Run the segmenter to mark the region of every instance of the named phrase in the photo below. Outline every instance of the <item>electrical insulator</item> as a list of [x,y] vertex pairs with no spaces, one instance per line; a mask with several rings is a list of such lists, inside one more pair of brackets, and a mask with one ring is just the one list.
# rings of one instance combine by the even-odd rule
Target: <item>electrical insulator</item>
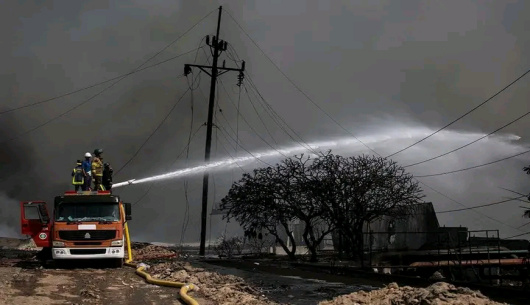
[[245,69],[245,61],[242,61],[241,70],[244,71]]
[[210,39],[209,41],[210,38],[208,34],[206,37],[206,44],[209,45],[210,45]]
[[243,78],[244,80],[244,76],[243,72],[240,72],[237,78],[238,78],[238,81],[237,86],[241,86],[242,84]]
[[226,60],[223,60],[223,68],[227,67],[226,66]]
[[224,41],[222,40],[220,40],[217,46],[220,50],[223,50]]
[[225,40],[224,42],[224,51],[228,50],[227,49],[228,44]]
[[187,76],[190,72],[191,74],[191,68],[187,63],[184,67],[184,75],[185,75]]

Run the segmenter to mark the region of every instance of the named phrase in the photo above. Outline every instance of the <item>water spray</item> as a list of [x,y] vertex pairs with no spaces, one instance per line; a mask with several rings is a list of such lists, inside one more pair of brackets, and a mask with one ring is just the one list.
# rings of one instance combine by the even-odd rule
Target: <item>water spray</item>
[[[263,158],[270,157],[276,157],[284,155],[288,157],[299,153],[321,149],[342,148],[355,145],[357,150],[365,148],[357,140],[350,138],[345,139],[340,139],[333,141],[324,141],[306,144],[308,146],[298,146],[275,150],[269,150],[264,152],[252,153],[252,156],[234,158],[230,158],[198,166],[178,170],[158,175],[140,179],[131,179],[126,181],[113,184],[113,189],[123,186],[172,179],[201,173],[206,170],[221,169],[226,169]],[[425,136],[431,134],[433,131],[426,128],[402,128],[398,129],[394,129],[390,132],[364,137],[360,140],[366,144],[381,143],[385,141],[392,140],[412,139]],[[496,135],[495,138],[508,141],[518,140],[520,137],[513,135]],[[459,134],[471,139],[484,136],[484,134],[471,133]],[[454,137],[454,132],[449,131],[439,132],[439,136]],[[314,154],[309,155],[314,157]]]

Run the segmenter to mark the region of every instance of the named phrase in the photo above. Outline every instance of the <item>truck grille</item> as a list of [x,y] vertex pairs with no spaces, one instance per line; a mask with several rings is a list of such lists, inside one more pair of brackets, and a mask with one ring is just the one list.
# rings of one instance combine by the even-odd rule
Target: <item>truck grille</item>
[[89,246],[100,245],[103,243],[101,242],[74,242],[74,245],[79,246]]
[[105,240],[112,239],[116,238],[116,230],[85,230],[69,231],[63,230],[65,231],[59,231],[59,235],[60,239],[67,240],[77,241],[90,240]]
[[106,249],[70,249],[70,253],[73,255],[82,255],[99,254],[104,254],[106,253]]

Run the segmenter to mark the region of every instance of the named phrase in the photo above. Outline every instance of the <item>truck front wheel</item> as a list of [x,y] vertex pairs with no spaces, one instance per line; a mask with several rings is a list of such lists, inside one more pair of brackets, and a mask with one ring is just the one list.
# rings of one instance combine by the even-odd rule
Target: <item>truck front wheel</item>
[[121,259],[114,259],[113,262],[113,267],[118,268],[122,268],[124,263],[124,260],[120,258]]

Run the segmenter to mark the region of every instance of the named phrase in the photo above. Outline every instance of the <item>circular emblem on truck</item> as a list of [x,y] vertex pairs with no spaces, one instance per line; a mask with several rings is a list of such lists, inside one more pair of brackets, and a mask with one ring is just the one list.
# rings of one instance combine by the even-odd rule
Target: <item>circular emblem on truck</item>
[[45,233],[41,233],[40,232],[39,237],[41,240],[45,240],[47,238],[47,234]]

